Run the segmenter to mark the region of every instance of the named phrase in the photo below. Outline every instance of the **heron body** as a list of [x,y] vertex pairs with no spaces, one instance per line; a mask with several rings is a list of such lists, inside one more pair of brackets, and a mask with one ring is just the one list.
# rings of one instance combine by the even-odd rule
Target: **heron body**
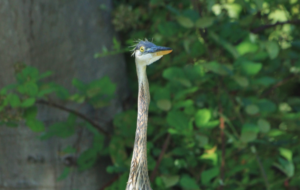
[[135,60],[138,79],[139,90],[138,91],[138,106],[137,125],[133,153],[131,163],[129,178],[127,184],[126,190],[151,190],[150,182],[148,174],[147,159],[147,129],[148,115],[148,111],[150,100],[149,85],[146,73],[146,67],[156,61],[160,59],[162,56],[172,52],[172,49],[170,48],[158,46],[150,42],[146,41],[140,41],[136,46],[134,50],[133,55],[135,55]]

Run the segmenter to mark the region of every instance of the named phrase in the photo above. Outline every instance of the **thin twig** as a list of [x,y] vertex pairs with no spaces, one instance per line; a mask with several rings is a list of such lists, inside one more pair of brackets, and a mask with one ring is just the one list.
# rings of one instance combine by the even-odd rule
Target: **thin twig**
[[258,33],[266,29],[267,29],[280,25],[288,24],[292,24],[296,25],[300,24],[300,20],[293,20],[293,21],[277,22],[274,24],[269,24],[260,26],[256,28],[249,30],[253,33]]
[[221,131],[221,137],[222,145],[221,149],[222,147],[221,161],[220,176],[222,183],[219,187],[219,190],[223,190],[224,184],[224,180],[225,164],[225,141],[224,128],[225,130],[224,118],[222,116],[222,108],[220,108],[220,111],[221,115],[219,121],[220,119],[220,123],[219,127]]
[[164,142],[161,152],[157,161],[154,169],[151,175],[150,179],[151,183],[155,178],[157,173],[158,168],[163,157],[168,147],[170,140],[171,135],[168,132],[167,137]]
[[116,181],[118,180],[121,175],[119,174],[116,176],[103,186],[99,189],[102,190],[103,190],[107,187],[108,187]]
[[286,77],[286,78],[281,81],[280,81],[272,86],[271,88],[264,93],[263,94],[262,96],[266,96],[270,95],[273,91],[274,90],[280,86],[281,86],[291,80],[295,78],[296,76],[297,75],[293,75]]
[[267,176],[264,168],[256,151],[256,149],[254,145],[253,148],[254,149],[253,152],[254,153],[259,167],[263,178],[264,180],[265,185],[266,189],[266,190],[270,190],[270,186],[268,182]]
[[95,122],[94,121],[83,114],[74,110],[68,108],[55,103],[43,100],[38,100],[37,103],[47,105],[52,107],[57,108],[64,111],[74,114],[80,118],[86,121],[92,125],[94,127],[104,134],[108,137],[110,137],[110,134],[108,132]]

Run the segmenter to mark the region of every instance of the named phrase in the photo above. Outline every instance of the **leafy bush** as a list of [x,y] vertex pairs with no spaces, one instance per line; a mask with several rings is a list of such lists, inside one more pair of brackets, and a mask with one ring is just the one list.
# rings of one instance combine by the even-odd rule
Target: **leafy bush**
[[[300,161],[299,152],[300,148],[299,139],[300,114],[299,81],[300,64],[299,59],[299,5],[296,0],[286,1],[255,1],[245,0],[203,1],[165,1],[151,0],[150,2],[117,0],[115,3],[114,24],[121,33],[121,38],[135,40],[153,37],[154,43],[173,48],[173,52],[160,61],[149,66],[148,73],[152,100],[150,106],[148,134],[148,163],[153,189],[235,189],[267,189],[300,188],[298,181],[299,177]],[[129,167],[131,155],[127,148],[132,148],[134,136],[136,107],[135,106],[116,117],[114,123],[116,132],[110,145],[114,165],[108,167],[108,172],[124,174],[107,189],[124,189],[128,173],[123,171],[124,166]],[[130,82],[133,94],[137,93],[134,59],[128,56]],[[120,17],[124,10],[132,10],[129,17]],[[122,43],[129,46],[133,41],[127,40]],[[119,23],[129,23],[126,27]],[[161,163],[158,162],[161,155]]]
[[[300,149],[299,138],[300,114],[299,81],[300,64],[299,59],[300,44],[299,37],[299,5],[297,0],[284,1],[280,0],[234,0],[162,1],[158,0],[144,1],[133,0],[129,3],[124,0],[116,0],[113,21],[122,38],[121,43],[114,39],[114,46],[111,51],[104,47],[102,52],[95,54],[95,58],[117,54],[125,51],[124,46],[132,45],[135,39],[153,38],[154,43],[174,48],[173,52],[158,62],[149,66],[147,70],[150,84],[151,102],[149,112],[148,139],[148,165],[153,189],[246,189],[299,189]],[[107,167],[107,172],[118,174],[106,189],[124,189],[127,183],[136,125],[136,102],[127,110],[116,116],[114,120],[114,133],[110,135],[89,118],[77,112],[50,101],[49,96],[54,94],[62,101],[70,101],[80,103],[88,103],[97,108],[108,105],[115,91],[115,85],[105,78],[85,84],[75,78],[72,83],[78,92],[71,95],[66,89],[56,84],[42,81],[52,73],[40,74],[36,68],[21,66],[17,68],[16,78],[18,82],[2,89],[0,93],[0,124],[14,127],[21,121],[25,121],[28,127],[37,132],[43,132],[41,138],[45,140],[54,136],[64,138],[73,135],[78,126],[87,128],[93,135],[94,144],[79,156],[76,162],[80,171],[91,168],[99,155],[110,155],[113,164]],[[47,127],[40,121],[36,119],[37,104],[45,104],[66,111],[70,114],[66,121],[57,122]],[[127,54],[130,85],[134,98],[137,98],[137,86],[134,59]],[[58,180],[63,180],[74,167],[70,166],[65,168]],[[78,153],[76,147],[65,147],[64,153]],[[105,136],[111,139],[108,147],[103,146]]]

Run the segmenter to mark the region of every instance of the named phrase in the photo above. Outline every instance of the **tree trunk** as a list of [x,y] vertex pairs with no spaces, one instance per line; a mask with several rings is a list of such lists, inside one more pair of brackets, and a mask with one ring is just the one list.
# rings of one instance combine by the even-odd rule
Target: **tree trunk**
[[[73,104],[63,105],[87,115],[96,121],[103,127],[108,129],[114,115],[122,110],[121,102],[127,95],[127,91],[125,71],[125,63],[122,55],[112,56],[99,59],[93,59],[94,53],[99,52],[104,45],[109,49],[112,45],[112,38],[116,35],[110,21],[111,0],[27,0],[20,1],[0,0],[0,88],[14,82],[14,64],[20,62],[37,67],[42,72],[50,70],[55,73],[49,80],[62,85],[72,91],[71,82],[74,77],[86,82],[108,75],[117,86],[116,97],[110,106],[102,109],[96,110],[87,105],[80,106]],[[79,142],[80,150],[84,151],[91,143],[91,134],[85,130],[81,130],[74,136],[66,139],[54,138],[44,141],[38,139],[39,134],[33,132],[24,125],[21,125],[17,128],[0,127],[0,190],[7,190],[92,190],[97,190],[108,181],[110,177],[106,172],[106,167],[109,162],[108,158],[100,158],[95,168],[83,172],[73,171],[67,179],[60,181],[56,180],[66,165],[70,164],[70,160],[60,152],[65,148]],[[39,119],[47,124],[66,119],[68,113],[45,106],[39,106]],[[107,9],[100,10],[101,5]]]

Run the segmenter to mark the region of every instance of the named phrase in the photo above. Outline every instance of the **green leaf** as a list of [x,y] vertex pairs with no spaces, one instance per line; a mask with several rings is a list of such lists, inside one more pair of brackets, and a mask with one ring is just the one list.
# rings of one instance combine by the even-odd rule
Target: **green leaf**
[[211,117],[211,113],[210,110],[206,109],[202,109],[198,110],[195,116],[195,122],[198,127],[200,127],[206,124],[207,124]]
[[167,117],[167,121],[169,125],[179,130],[183,130],[187,128],[188,126],[189,121],[188,117],[181,112],[179,111],[172,111],[168,113]]
[[35,102],[35,98],[29,98],[25,100],[21,103],[21,107],[27,108],[25,107],[32,107],[30,106],[34,105]]
[[49,129],[47,133],[43,135],[42,139],[47,139],[53,136],[62,137],[60,138],[65,138],[69,137],[75,133],[75,129],[76,125],[75,124],[76,120],[76,116],[72,114],[69,114],[69,116],[67,120],[65,121],[54,123],[53,124],[49,126]]
[[224,40],[215,33],[211,31],[208,32],[208,33],[211,38],[217,43],[221,45],[225,49],[236,59],[241,56],[240,55],[239,53],[233,45]]
[[272,137],[276,137],[281,135],[285,133],[281,130],[277,129],[273,129],[268,132],[268,136]]
[[184,107],[189,107],[194,105],[194,101],[190,99],[187,100],[179,101],[174,104],[173,107],[174,109],[178,109]]
[[259,131],[259,129],[257,125],[250,123],[245,123],[242,127],[242,132],[245,132],[250,131],[258,133]]
[[72,80],[72,85],[76,87],[80,92],[85,92],[87,87],[84,83],[79,80],[75,78]]
[[37,68],[29,66],[28,66],[24,68],[21,73],[22,73],[25,78],[30,77],[33,79],[37,78],[39,74],[39,72]]
[[244,73],[248,75],[254,75],[258,73],[261,69],[262,68],[262,64],[261,63],[257,63],[248,61],[245,61],[241,63],[241,68]]
[[199,147],[204,147],[208,144],[209,140],[210,139],[206,136],[202,135],[196,135],[196,137],[195,135],[196,139],[198,142]]
[[271,113],[275,111],[276,111],[277,107],[276,106],[272,101],[266,99],[262,99],[258,101],[257,104],[259,108],[261,113]]
[[214,168],[209,169],[202,172],[201,175],[201,180],[203,184],[209,184],[212,179],[218,176],[219,172],[220,169],[218,167],[214,167]]
[[136,127],[137,117],[137,112],[134,110],[128,110],[128,111],[117,114],[114,118],[113,123],[115,127],[116,133],[117,134],[122,134],[123,137],[130,138],[134,138],[135,131]]
[[275,83],[276,81],[274,78],[265,76],[266,77],[262,77],[255,80],[255,84],[260,84],[265,86],[269,86]]
[[193,22],[190,18],[183,16],[178,16],[177,19],[178,23],[182,26],[186,28],[190,28],[194,27],[194,23]]
[[271,127],[269,122],[267,120],[263,119],[259,119],[257,125],[258,123],[258,126],[260,130],[260,132],[264,133],[268,133]]
[[48,71],[42,74],[38,77],[38,80],[51,76],[53,73],[54,72]]
[[83,103],[86,99],[87,98],[83,95],[77,94],[75,94],[71,96],[68,98],[70,101],[73,101],[77,103]]
[[70,146],[69,146],[64,149],[63,150],[64,153],[67,154],[71,154],[76,153],[77,150],[74,148]]
[[38,84],[36,84],[32,82],[28,83],[26,83],[24,87],[25,89],[26,87],[26,94],[28,94],[30,96],[36,96],[38,93],[39,89],[37,85]]
[[69,174],[71,169],[69,168],[71,167],[65,167],[63,171],[59,177],[58,176],[57,181],[60,181],[68,177]]
[[90,168],[96,163],[97,157],[97,150],[93,149],[89,149],[85,151],[78,157],[77,162],[79,171],[81,171],[86,170]]
[[163,182],[166,188],[169,188],[175,185],[179,182],[179,175],[175,175],[171,176],[167,175],[162,175],[164,176],[161,176]]
[[245,111],[246,109],[246,113],[250,115],[254,115],[258,113],[259,111],[259,107],[255,105],[251,104],[253,105],[247,105]]
[[247,87],[249,84],[249,80],[245,77],[238,76],[234,76],[233,78],[237,84],[238,84],[242,87]]
[[36,106],[34,106],[27,108],[26,110],[25,108],[24,115],[25,119],[35,119],[37,115],[37,113],[38,111]]
[[236,48],[239,54],[242,55],[249,53],[253,53],[257,51],[258,49],[258,45],[255,44],[248,41],[245,41],[236,46]]
[[213,62],[210,62],[206,64],[201,64],[203,67],[209,71],[211,71],[217,74],[222,75],[229,75],[233,74],[233,70],[232,66],[223,64],[219,64],[219,63],[215,61],[211,61]]
[[251,131],[244,131],[246,132],[242,132],[241,137],[240,137],[242,141],[247,143],[252,141],[256,139],[257,137],[257,132]]
[[94,135],[93,144],[93,148],[99,152],[102,150],[104,143],[104,138],[102,134],[98,133],[97,135]]
[[288,160],[288,161],[292,162],[293,152],[291,150],[284,148],[279,148],[279,151],[281,155],[282,156]]
[[214,165],[217,165],[218,161],[218,156],[216,152],[212,152],[214,153],[205,153],[200,156],[200,159],[203,160],[210,160],[212,164],[212,165],[216,166]]
[[219,125],[220,124],[219,120],[213,120],[215,121],[210,121],[205,124],[201,125],[202,128],[213,128]]
[[15,94],[12,94],[9,96],[9,100],[8,100],[10,104],[13,108],[20,106],[21,102],[19,96]]
[[19,85],[15,84],[10,84],[1,89],[0,94],[1,95],[5,95],[9,92],[8,91],[13,89],[17,87]]
[[183,69],[182,69],[178,67],[170,67],[166,69],[163,72],[163,77],[169,80],[171,80],[184,79],[185,77],[185,75]]
[[55,90],[57,97],[63,100],[65,100],[69,97],[69,93],[67,89],[59,85],[55,85],[57,84],[53,85],[53,86],[55,89]]
[[200,190],[200,189],[197,183],[196,184],[196,180],[187,175],[183,175],[182,178],[181,178],[179,183],[181,187],[187,190]]
[[286,175],[288,176],[286,177],[290,177],[289,178],[294,176],[295,168],[294,164],[290,161],[285,160],[281,158],[279,158],[279,163],[274,163],[274,166],[278,168],[280,170]]
[[32,131],[37,132],[41,132],[45,130],[45,128],[44,123],[43,123],[40,121],[34,118],[28,118],[30,119],[26,119],[26,124]]
[[275,59],[277,56],[280,50],[280,48],[278,44],[274,41],[268,41],[266,42],[265,43],[265,47],[269,55],[270,59]]
[[186,98],[184,97],[189,94],[194,93],[198,90],[198,87],[194,87],[184,90],[179,91],[181,92],[176,93],[175,97],[173,98],[176,100],[178,100],[182,98]]
[[195,26],[199,28],[206,28],[210,26],[214,23],[214,18],[212,17],[204,17],[200,18],[196,21]]
[[257,138],[257,134],[259,131],[259,130],[258,126],[257,126],[253,124],[247,123],[243,125],[242,130],[241,139],[242,141],[247,143],[252,141],[256,139]]
[[172,105],[171,106],[171,101],[167,99],[160,99],[162,100],[158,100],[156,103],[158,108],[162,109],[162,110],[166,111],[170,110]]
[[25,94],[31,96],[35,96],[37,95],[39,90],[37,84],[36,84],[33,82],[27,82],[27,83],[19,85],[17,89],[18,89],[18,92],[22,93],[20,94]]

